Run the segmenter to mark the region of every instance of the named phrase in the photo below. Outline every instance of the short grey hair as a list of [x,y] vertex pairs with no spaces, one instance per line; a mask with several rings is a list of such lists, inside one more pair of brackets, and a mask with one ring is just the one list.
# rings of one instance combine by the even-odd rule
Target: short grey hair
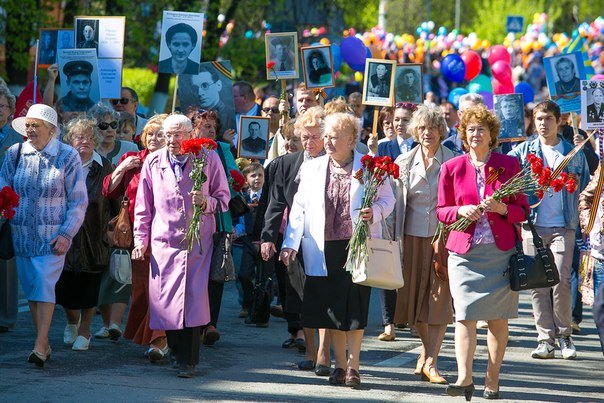
[[94,119],[98,122],[101,122],[104,117],[109,116],[113,119],[117,121],[119,118],[119,114],[109,107],[99,103],[91,107],[87,112],[87,116]]
[[7,100],[9,108],[12,114],[13,113],[15,109],[16,102],[16,98],[11,92],[8,88],[8,87],[0,85],[0,97],[4,96]]
[[325,116],[324,121],[325,132],[330,128],[337,128],[339,133],[343,133],[351,135],[352,141],[353,148],[356,147],[358,141],[361,128],[361,123],[359,118],[352,114],[344,112],[336,112]]
[[191,120],[184,115],[180,114],[171,114],[164,120],[162,129],[165,131],[171,126],[177,126],[182,127],[185,131],[189,132],[193,129]]
[[469,102],[473,104],[474,106],[479,105],[484,105],[484,99],[482,95],[475,93],[468,93],[460,96],[458,100],[458,105],[461,105],[462,102]]
[[434,127],[434,128],[438,129],[441,141],[445,139],[448,129],[445,119],[438,107],[419,104],[417,109],[413,114],[410,122],[407,131],[412,136],[415,141],[418,141],[419,137],[418,128],[420,125],[424,125],[430,128]]

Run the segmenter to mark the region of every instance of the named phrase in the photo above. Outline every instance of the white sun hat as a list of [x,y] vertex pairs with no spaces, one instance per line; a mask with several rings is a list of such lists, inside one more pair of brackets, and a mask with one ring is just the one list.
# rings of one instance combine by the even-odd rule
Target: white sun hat
[[29,108],[26,116],[17,118],[12,121],[12,128],[22,135],[26,137],[25,124],[26,119],[39,119],[47,122],[58,128],[58,117],[56,111],[52,108],[44,104],[35,104]]

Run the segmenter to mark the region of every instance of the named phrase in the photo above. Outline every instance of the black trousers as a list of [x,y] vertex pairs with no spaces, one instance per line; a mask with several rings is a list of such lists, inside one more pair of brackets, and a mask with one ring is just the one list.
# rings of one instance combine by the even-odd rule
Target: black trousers
[[394,324],[394,317],[396,305],[397,294],[397,290],[388,290],[380,289],[379,294],[381,305],[383,324],[384,326],[390,324]]
[[208,292],[210,315],[210,323],[207,325],[211,325],[217,328],[217,323],[219,316],[224,287],[224,283],[216,282],[209,279],[208,286]]
[[596,294],[594,300],[593,308],[592,309],[594,321],[596,325],[599,335],[602,351],[604,355],[604,280],[600,285],[599,290],[594,290]]
[[176,356],[178,364],[197,365],[199,361],[200,339],[201,327],[197,327],[185,327],[184,329],[174,330],[166,330],[167,341],[168,345],[171,350],[171,355]]

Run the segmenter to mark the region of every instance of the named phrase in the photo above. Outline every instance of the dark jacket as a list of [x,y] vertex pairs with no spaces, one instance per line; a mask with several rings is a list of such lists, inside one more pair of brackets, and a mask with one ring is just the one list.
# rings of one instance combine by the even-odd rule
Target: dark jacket
[[109,249],[103,240],[107,223],[119,212],[119,204],[114,200],[103,197],[102,192],[103,179],[113,171],[113,167],[109,161],[102,157],[103,162],[102,166],[95,161],[92,162],[86,181],[89,201],[83,224],[73,239],[72,244],[66,255],[64,270],[76,272],[98,273],[103,271],[107,268],[109,260]]

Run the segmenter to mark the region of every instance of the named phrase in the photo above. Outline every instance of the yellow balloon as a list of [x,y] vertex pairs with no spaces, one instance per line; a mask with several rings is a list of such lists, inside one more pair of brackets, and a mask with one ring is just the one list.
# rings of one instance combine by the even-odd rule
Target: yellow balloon
[[363,74],[360,72],[355,72],[354,75],[355,81],[360,82],[363,80]]
[[329,45],[330,43],[329,39],[327,38],[321,38],[319,42],[324,45]]

